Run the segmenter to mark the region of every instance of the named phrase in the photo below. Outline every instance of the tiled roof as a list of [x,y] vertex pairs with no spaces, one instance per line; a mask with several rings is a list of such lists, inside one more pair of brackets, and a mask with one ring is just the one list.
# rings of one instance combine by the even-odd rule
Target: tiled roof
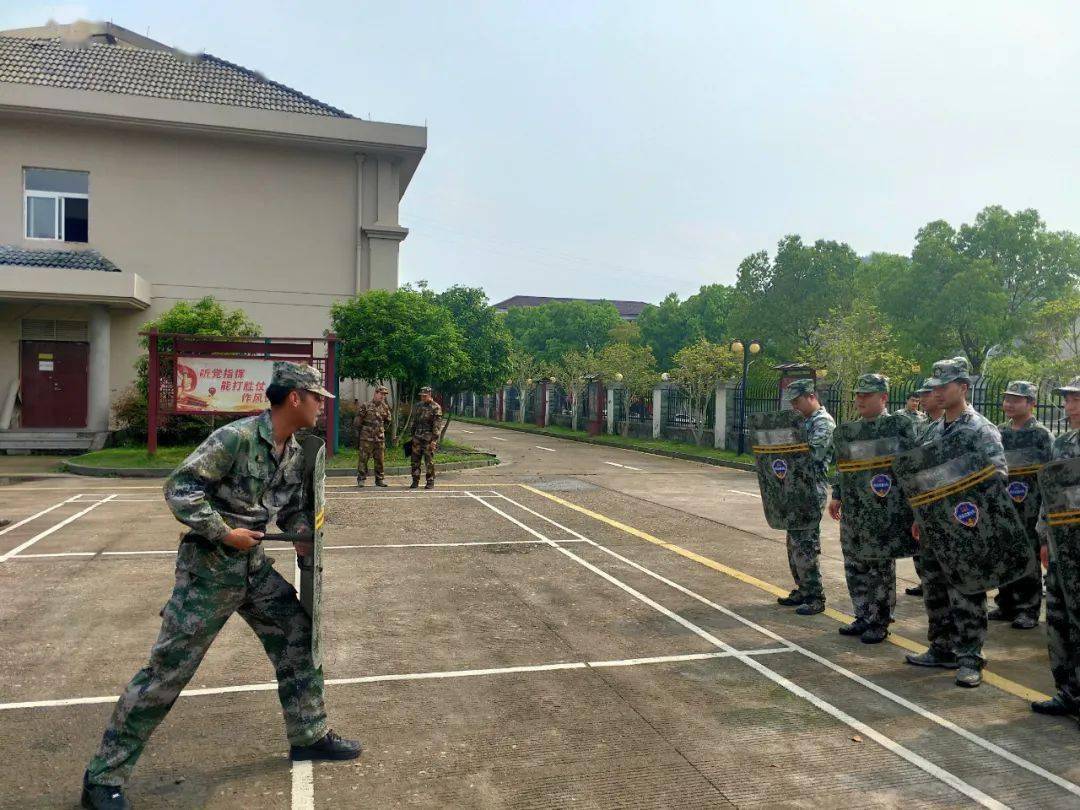
[[0,36],[0,82],[7,82],[144,96],[315,115],[350,118],[347,113],[266,78],[255,72],[207,54],[187,56],[172,50],[126,47],[99,41],[89,41],[73,45],[63,43],[60,38],[35,38]]
[[518,295],[494,304],[493,307],[498,310],[503,310],[515,307],[532,307],[554,302],[583,301],[587,303],[610,303],[615,306],[621,316],[625,318],[638,316],[650,305],[646,302],[621,300],[597,299],[582,299],[566,297],[553,297]]
[[0,245],[0,266],[43,267],[108,272],[120,272],[119,268],[95,250],[65,250],[29,249],[14,245]]

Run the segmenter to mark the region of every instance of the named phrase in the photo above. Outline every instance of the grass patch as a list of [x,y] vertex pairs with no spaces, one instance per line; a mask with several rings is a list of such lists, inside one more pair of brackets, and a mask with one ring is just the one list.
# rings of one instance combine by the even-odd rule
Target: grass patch
[[570,439],[587,439],[593,443],[623,448],[666,453],[674,453],[708,459],[753,463],[753,456],[749,454],[739,455],[736,451],[706,447],[668,439],[636,438],[605,434],[590,437],[586,432],[555,425],[542,428],[534,424],[526,423],[510,423],[481,418],[466,417],[458,415],[453,418],[458,421]]
[[[109,448],[70,458],[73,463],[93,467],[127,469],[173,469],[191,453],[197,445],[181,445],[183,446],[160,447],[154,456],[149,455],[143,446]],[[488,458],[486,454],[478,453],[469,447],[448,440],[443,442],[435,458],[436,464],[443,464],[476,460]],[[341,447],[336,455],[329,460],[329,469],[355,469],[357,462],[357,449]],[[400,445],[388,447],[385,457],[385,466],[407,466],[408,462]]]

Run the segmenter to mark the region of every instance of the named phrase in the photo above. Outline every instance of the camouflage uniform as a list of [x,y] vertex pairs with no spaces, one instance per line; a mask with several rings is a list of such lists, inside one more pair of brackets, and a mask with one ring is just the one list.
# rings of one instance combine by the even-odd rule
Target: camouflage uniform
[[[429,402],[421,401],[414,405],[412,430],[411,469],[412,479],[419,480],[422,460],[425,468],[425,479],[428,484],[432,484],[435,478],[434,449],[440,435],[442,420],[442,409],[433,399]],[[421,389],[421,393],[430,393],[430,388]]]
[[[1026,577],[1000,587],[994,601],[1004,617],[1025,616],[1037,621],[1040,613],[1043,587],[1040,567],[1032,577]],[[1038,555],[1041,542],[1033,522],[1027,525],[1034,554]],[[1049,430],[1034,417],[1030,417],[1020,429],[1025,430],[1035,429],[1050,434]],[[1014,430],[1009,421],[997,426],[1002,433]],[[1037,490],[1033,489],[1029,497],[1037,496]]]
[[922,410],[910,411],[906,407],[895,410],[893,414],[907,417],[912,423],[917,430],[921,430],[929,420],[926,414]]
[[[928,639],[932,651],[947,656],[954,654],[960,665],[981,669],[985,661],[981,654],[987,631],[986,593],[964,594],[952,587],[947,575],[936,557],[924,541],[920,546],[919,565],[924,591],[924,601],[928,617]],[[974,432],[981,440],[988,456],[1003,478],[1007,478],[1007,467],[1004,450],[997,428],[991,422],[974,410],[969,404],[953,422],[945,422],[945,415],[931,423],[922,440],[924,444],[959,431]],[[939,366],[959,366],[960,376],[952,376],[944,382],[960,378],[966,380],[967,360],[960,364],[957,359],[935,364],[935,377],[939,372]],[[932,380],[931,385],[944,384]],[[945,368],[948,373],[955,369]]]
[[[807,602],[824,601],[819,564],[820,548],[820,523],[811,528],[787,531],[786,539],[789,567],[797,590]],[[819,508],[823,509],[829,492],[828,469],[832,461],[832,435],[836,422],[823,406],[802,422],[817,476],[816,485],[820,504]],[[813,391],[813,381],[796,380],[787,390],[789,399]],[[809,387],[800,387],[799,383],[810,383]]]
[[[391,420],[391,410],[387,401],[377,402],[373,401],[360,405],[354,422],[358,440],[358,458],[357,479],[361,484],[366,478],[369,459],[373,461],[376,483],[384,480],[385,431]],[[388,388],[380,386],[377,390],[389,394]]]
[[[1080,584],[1062,582],[1055,559],[1051,556],[1045,578],[1046,588],[1046,615],[1048,648],[1052,673],[1058,693],[1074,704],[1080,703],[1080,615],[1070,612],[1064,597],[1064,592],[1067,586],[1080,590]],[[1054,439],[1052,453],[1052,460],[1080,457],[1080,429],[1072,429]],[[1080,378],[1076,378],[1060,391],[1080,392]],[[1044,520],[1040,519],[1039,533],[1045,532],[1046,528]]]
[[[896,559],[864,559],[846,552],[853,544],[842,539],[841,546],[844,551],[844,568],[849,594],[852,600],[856,621],[860,621],[870,628],[886,629],[891,621],[896,601]],[[867,374],[860,377],[853,393],[888,393],[888,379],[878,374]],[[840,530],[843,536],[858,532],[858,513],[850,507],[841,511]],[[915,445],[912,431],[906,431],[901,437],[900,450],[907,449]],[[842,502],[839,474],[832,485],[832,498]],[[881,423],[883,417],[890,417],[887,410],[873,419],[863,421],[873,425]],[[911,413],[902,409],[895,414],[911,418]],[[836,456],[835,443],[832,454]]]
[[[313,665],[311,655],[312,622],[299,603],[294,587],[274,569],[260,544],[247,551],[238,551],[220,542],[234,527],[262,531],[274,523],[284,531],[311,533],[310,516],[302,510],[303,455],[294,436],[287,440],[280,458],[276,457],[270,411],[226,425],[213,433],[174,471],[165,484],[165,500],[176,518],[191,529],[181,541],[176,561],[174,591],[161,612],[163,624],[147,665],[134,676],[117,703],[98,750],[86,769],[88,783],[123,787],[147,741],[194,674],[218,632],[234,612],[238,612],[259,637],[275,669],[288,739],[291,745],[309,745],[327,735],[327,720],[323,702],[323,672]],[[285,362],[275,365],[274,382],[332,396],[320,387],[317,370]]]

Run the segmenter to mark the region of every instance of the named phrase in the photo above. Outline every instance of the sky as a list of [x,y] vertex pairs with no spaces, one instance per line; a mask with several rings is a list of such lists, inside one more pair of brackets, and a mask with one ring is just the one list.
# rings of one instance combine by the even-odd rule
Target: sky
[[401,222],[412,231],[401,247],[401,282],[426,280],[437,290],[457,283],[484,287],[493,301],[517,294],[659,301],[672,290],[684,298],[706,283],[733,283],[742,257],[774,246],[786,234],[848,242],[861,255],[876,251],[909,252],[918,228],[934,219],[968,223],[986,204],[1038,209],[1052,229],[1080,230],[1080,113],[1075,79],[1080,73],[1080,3],[913,0],[890,4],[852,0],[707,2],[638,0],[514,2],[206,0],[93,0],[63,4],[0,0],[0,29],[76,19],[104,19],[187,51],[205,51],[250,68],[362,118],[428,126],[428,150],[402,202]]

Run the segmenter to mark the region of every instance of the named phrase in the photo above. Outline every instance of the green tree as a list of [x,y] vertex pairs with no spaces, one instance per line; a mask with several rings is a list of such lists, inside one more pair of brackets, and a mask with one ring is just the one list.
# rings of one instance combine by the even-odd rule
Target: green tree
[[690,403],[691,429],[697,445],[701,444],[705,428],[708,406],[719,382],[734,377],[741,369],[741,359],[732,352],[729,346],[717,344],[702,339],[679,350],[674,359],[675,365],[670,374],[671,379],[686,395]]
[[557,382],[566,390],[570,400],[572,418],[571,428],[577,431],[580,398],[599,371],[600,364],[596,354],[591,348],[583,351],[572,349],[565,353],[556,365],[554,376]]
[[702,334],[700,323],[679,299],[677,293],[670,293],[659,305],[646,308],[639,317],[638,324],[643,341],[651,348],[661,368],[670,368],[676,353],[685,346],[701,338]]
[[490,391],[502,384],[510,370],[509,361],[512,343],[512,338],[503,318],[491,308],[483,289],[456,285],[431,297],[437,304],[447,309],[463,339],[464,360],[453,377],[440,373],[437,383],[443,392],[452,396],[468,391],[481,392]]
[[640,328],[636,323],[628,321],[621,321],[609,331],[609,338],[612,343],[618,343],[634,345],[641,345],[642,339]]
[[[895,381],[905,379],[919,370],[919,364],[901,354],[890,325],[874,305],[866,301],[858,301],[847,310],[836,309],[820,321],[799,356],[799,360],[826,372],[826,379],[833,381],[842,380],[849,388],[862,373],[881,373]],[[834,414],[838,421],[847,418],[848,402],[841,401],[841,414]]]
[[526,400],[530,392],[539,381],[542,374],[541,366],[530,354],[521,348],[515,347],[510,353],[507,365],[508,371],[507,383],[517,389],[519,396],[518,421],[525,423],[525,409]]
[[699,292],[689,297],[682,305],[691,320],[696,323],[701,336],[713,343],[722,343],[731,337],[729,320],[736,300],[735,288],[720,284],[712,284],[700,287]]
[[630,410],[633,398],[637,397],[643,400],[650,396],[659,378],[653,353],[649,347],[622,343],[613,343],[604,348],[599,354],[597,366],[600,375],[607,381],[620,382],[625,390],[623,423],[622,432],[624,436],[629,435]]
[[558,363],[565,353],[571,350],[582,352],[588,349],[598,351],[611,341],[610,332],[621,320],[617,309],[611,303],[593,303],[581,301],[552,302],[535,307],[514,307],[506,315],[506,324],[516,343],[541,362]]
[[420,291],[404,288],[393,292],[373,290],[345,301],[336,302],[331,309],[333,328],[339,338],[339,373],[342,378],[361,379],[373,384],[383,381],[392,381],[399,401],[410,403],[407,418],[399,428],[395,407],[394,441],[398,440],[411,422],[412,407],[420,386],[459,377],[468,361],[461,332],[455,324],[451,312]]

